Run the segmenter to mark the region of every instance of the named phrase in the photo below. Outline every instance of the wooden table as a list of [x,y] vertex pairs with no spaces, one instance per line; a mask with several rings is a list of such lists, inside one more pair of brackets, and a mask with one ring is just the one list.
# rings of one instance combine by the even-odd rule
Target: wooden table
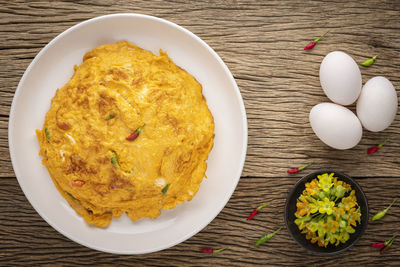
[[[334,50],[346,51],[359,63],[376,54],[381,55],[370,68],[361,67],[364,83],[373,76],[382,75],[391,80],[399,95],[400,81],[400,2],[396,0],[380,1],[294,1],[140,1],[106,0],[95,3],[84,1],[13,1],[0,0],[0,65],[1,100],[0,105],[0,153],[1,157],[0,184],[0,264],[65,265],[172,265],[176,266],[199,265],[297,265],[356,265],[363,266],[400,265],[400,239],[383,255],[368,246],[371,242],[387,240],[394,233],[400,234],[400,202],[396,203],[384,219],[369,224],[366,232],[356,246],[341,255],[326,257],[312,256],[298,246],[284,229],[266,244],[256,248],[252,244],[260,236],[284,225],[283,212],[287,193],[299,178],[307,172],[327,168],[342,171],[356,178],[368,197],[371,213],[381,210],[395,197],[400,197],[400,115],[385,132],[375,133],[364,131],[362,142],[352,150],[340,151],[327,147],[313,134],[308,121],[309,110],[316,104],[328,100],[321,90],[318,73],[320,62],[327,53]],[[170,249],[146,255],[121,256],[94,251],[71,241],[49,226],[34,210],[19,187],[9,157],[7,137],[9,110],[18,82],[31,61],[50,40],[68,28],[84,20],[102,15],[122,12],[143,13],[167,19],[188,29],[208,43],[221,57],[229,67],[238,84],[244,100],[248,117],[249,137],[247,157],[241,179],[230,201],[214,221],[194,237]],[[285,172],[289,167],[302,165],[310,161],[316,163],[302,174],[289,175]],[[328,29],[333,29],[312,51],[304,52],[303,47]],[[380,142],[391,133],[392,138],[382,150],[372,155],[365,154],[368,148]],[[254,207],[265,202],[272,202],[271,206],[265,209],[252,221],[245,220]],[[211,246],[217,248],[227,246],[228,250],[216,255],[201,254],[198,249]]]

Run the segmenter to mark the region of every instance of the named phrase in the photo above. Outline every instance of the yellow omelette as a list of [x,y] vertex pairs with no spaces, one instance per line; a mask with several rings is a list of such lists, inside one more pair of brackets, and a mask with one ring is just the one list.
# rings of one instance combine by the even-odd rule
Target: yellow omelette
[[42,162],[47,168],[57,188],[74,210],[90,224],[100,227],[107,227],[114,217],[118,217],[125,213],[134,221],[143,217],[154,218],[158,217],[163,209],[170,209],[186,200],[190,201],[196,193],[204,177],[207,166],[206,161],[213,146],[214,130],[214,121],[202,93],[202,86],[188,73],[173,63],[166,53],[160,50],[160,57],[127,42],[123,41],[98,47],[86,54],[81,65],[75,67],[75,73],[68,83],[56,92],[46,117],[42,130],[36,130],[40,146],[40,154],[43,158]]

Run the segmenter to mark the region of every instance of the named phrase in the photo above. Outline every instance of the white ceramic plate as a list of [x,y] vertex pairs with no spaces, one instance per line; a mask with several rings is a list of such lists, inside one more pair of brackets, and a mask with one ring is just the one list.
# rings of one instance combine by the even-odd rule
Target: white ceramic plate
[[[17,88],[11,108],[9,124],[9,144],[12,163],[21,188],[36,211],[54,228],[67,237],[85,246],[102,251],[121,254],[137,254],[158,251],[175,245],[193,236],[213,220],[228,202],[239,180],[245,159],[247,144],[247,121],[243,102],[238,88],[229,70],[220,58],[205,42],[184,28],[165,20],[150,16],[134,14],[114,14],[95,18],[81,23],[65,31],[49,43],[35,58],[25,72]],[[42,127],[45,115],[50,107],[50,102],[57,88],[61,88],[72,76],[74,64],[81,65],[83,54],[103,44],[114,43],[125,39],[158,55],[160,49],[166,51],[173,61],[194,76],[203,85],[203,92],[215,121],[215,144],[209,156],[207,174],[208,178],[203,181],[197,194],[192,201],[179,205],[173,210],[163,211],[161,216],[153,220],[146,218],[133,222],[126,216],[114,220],[108,228],[102,229],[90,226],[72,209],[56,189],[38,154],[39,147],[34,130]]]

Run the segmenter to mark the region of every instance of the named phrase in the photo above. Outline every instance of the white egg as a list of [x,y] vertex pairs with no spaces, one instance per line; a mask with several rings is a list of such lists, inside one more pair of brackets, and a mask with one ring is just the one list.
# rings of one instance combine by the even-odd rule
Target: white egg
[[389,127],[395,118],[398,107],[398,100],[396,90],[390,81],[384,77],[378,76],[369,80],[363,87],[359,98],[357,102],[357,115],[363,126],[368,130],[375,132],[381,131]]
[[362,84],[361,72],[357,64],[350,56],[343,52],[339,51],[334,51],[325,56],[320,66],[320,82],[324,92],[330,100],[338,104],[345,105],[349,105],[355,102],[359,96],[361,90]]
[[362,135],[362,127],[360,121],[354,113],[347,108],[333,103],[320,103],[312,108],[309,115],[310,124],[314,132],[319,138],[322,141],[329,146],[338,149],[348,149],[357,145],[361,139]]

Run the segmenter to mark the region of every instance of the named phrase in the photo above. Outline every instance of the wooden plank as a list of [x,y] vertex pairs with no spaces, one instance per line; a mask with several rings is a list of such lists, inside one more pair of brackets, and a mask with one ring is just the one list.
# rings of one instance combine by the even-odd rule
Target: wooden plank
[[[272,231],[283,224],[283,208],[287,192],[302,174],[291,176],[285,173],[288,168],[302,165],[310,161],[316,161],[308,170],[329,169],[340,170],[356,178],[366,192],[372,212],[381,209],[395,197],[399,197],[400,187],[400,117],[398,113],[393,124],[385,132],[375,133],[365,131],[361,143],[353,149],[345,151],[334,150],[326,146],[313,134],[308,121],[308,111],[316,104],[328,100],[321,90],[318,74],[319,64],[329,51],[340,50],[350,54],[358,63],[375,54],[381,55],[372,67],[361,69],[364,83],[374,76],[382,75],[390,79],[399,93],[400,81],[398,70],[400,63],[400,3],[395,0],[341,1],[299,1],[248,1],[160,1],[111,0],[103,1],[0,1],[0,65],[0,136],[0,261],[0,265],[38,265],[53,264],[66,265],[101,264],[170,266],[209,265],[273,265],[277,266],[298,265],[317,265],[322,261],[330,265],[400,265],[400,249],[396,244],[382,257],[367,245],[373,242],[387,239],[400,228],[399,204],[394,205],[390,213],[381,221],[370,224],[364,236],[356,246],[343,254],[332,257],[318,257],[310,255],[298,247],[285,230],[261,248],[254,248],[253,243],[260,235]],[[205,41],[220,55],[235,77],[245,102],[249,129],[249,141],[247,157],[240,183],[228,204],[215,220],[201,232],[185,242],[170,249],[151,254],[134,256],[119,256],[90,250],[67,239],[45,223],[30,205],[17,183],[11,165],[8,149],[8,117],[13,95],[24,72],[36,54],[53,38],[68,28],[82,21],[96,16],[121,12],[134,12],[152,15],[167,19],[189,29]],[[255,206],[270,200],[273,204],[249,223],[244,220]],[[394,136],[383,149],[374,155],[367,155],[365,150],[381,141],[390,134]],[[302,47],[328,29],[333,29],[313,50],[305,52]],[[217,255],[201,254],[197,249],[209,246],[221,247],[229,245],[229,250]]]
[[[69,240],[57,232],[43,221],[26,200],[14,178],[0,178],[0,196],[2,213],[0,213],[0,239],[8,241],[1,244],[2,248],[0,252],[0,265],[6,265],[11,262],[21,264],[30,263],[36,265],[51,263],[80,265],[83,261],[87,264],[101,263],[106,264],[122,264],[129,265],[142,264],[158,266],[164,264],[177,266],[182,265],[186,266],[212,264],[241,266],[245,264],[282,266],[295,265],[316,265],[322,259],[329,265],[335,265],[339,262],[346,265],[355,264],[375,266],[382,263],[393,264],[400,258],[400,250],[396,244],[382,256],[378,256],[379,252],[375,249],[369,247],[370,243],[387,239],[400,228],[400,204],[394,205],[388,214],[380,221],[370,222],[366,232],[357,245],[341,255],[330,257],[316,257],[306,252],[295,244],[285,229],[266,244],[256,248],[253,243],[262,235],[273,231],[284,223],[283,218],[283,212],[286,195],[299,176],[289,178],[283,177],[272,179],[268,179],[256,177],[246,177],[242,178],[231,200],[218,217],[201,232],[185,242],[170,249],[152,254],[129,256],[120,256],[93,251]],[[382,209],[395,197],[386,193],[392,192],[393,188],[398,186],[398,178],[375,177],[373,178],[356,178],[368,197],[370,208],[372,214]],[[218,247],[229,246],[228,250],[223,253],[213,256],[202,254],[198,249],[209,246]],[[270,206],[265,208],[251,221],[245,220],[254,207],[265,202],[271,202]]]

